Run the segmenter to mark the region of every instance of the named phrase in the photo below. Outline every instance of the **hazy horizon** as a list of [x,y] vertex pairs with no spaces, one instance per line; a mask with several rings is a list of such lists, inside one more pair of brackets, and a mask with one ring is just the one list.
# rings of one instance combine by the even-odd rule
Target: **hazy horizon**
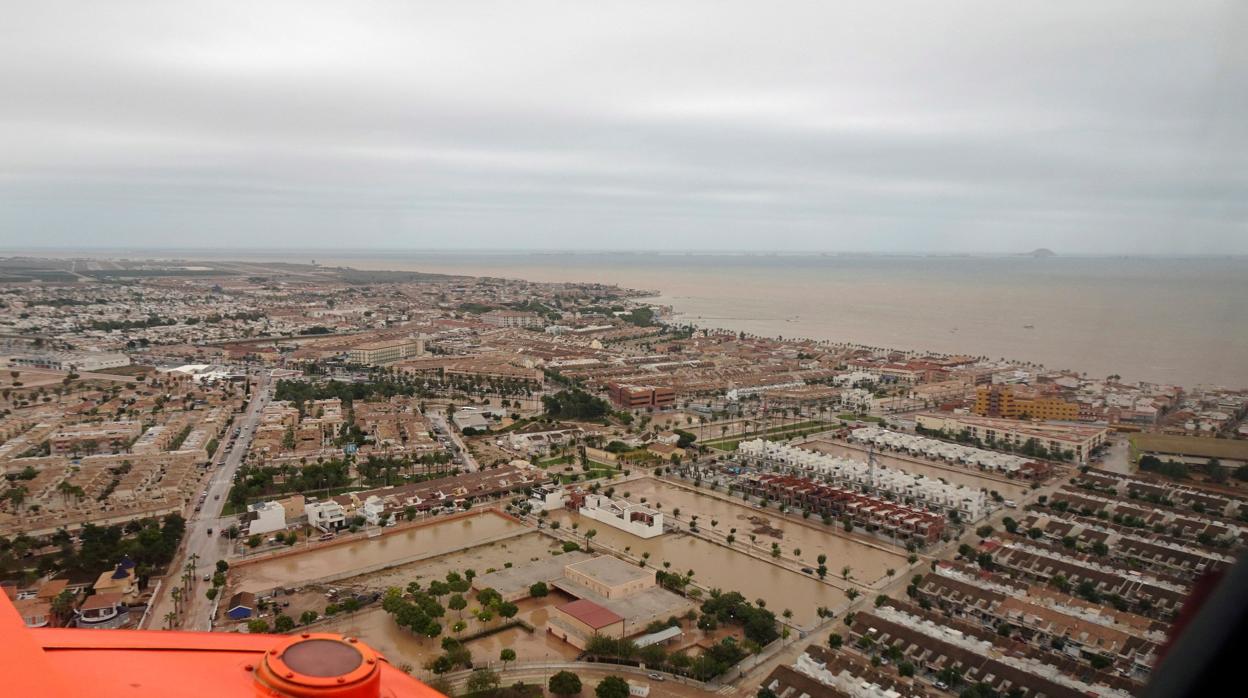
[[63,256],[76,254],[102,256],[134,254],[158,257],[183,254],[197,257],[247,262],[247,254],[328,254],[338,258],[376,259],[378,253],[424,254],[478,256],[538,255],[705,256],[795,256],[934,257],[972,257],[995,258],[1028,257],[1038,250],[1047,250],[1054,253],[1054,258],[1086,259],[1107,258],[1174,259],[1248,259],[1248,253],[1142,253],[1125,251],[1087,252],[1064,252],[1043,246],[1020,251],[958,250],[930,250],[878,251],[862,249],[725,249],[667,248],[544,248],[540,247],[444,248],[357,246],[352,248],[296,246],[282,247],[261,246],[243,247],[97,246],[66,245],[44,246],[27,245],[10,247],[0,246],[0,257],[36,256],[46,254]]
[[1045,246],[1061,254],[1209,255],[1248,252],[1248,48],[1236,29],[1248,23],[1248,2],[1144,0],[1004,4],[987,1],[854,3],[798,1],[777,9],[747,2],[696,0],[672,3],[408,3],[400,1],[223,3],[181,0],[88,4],[51,1],[10,7],[0,39],[0,247],[218,248],[333,249],[746,250],[1012,254]]

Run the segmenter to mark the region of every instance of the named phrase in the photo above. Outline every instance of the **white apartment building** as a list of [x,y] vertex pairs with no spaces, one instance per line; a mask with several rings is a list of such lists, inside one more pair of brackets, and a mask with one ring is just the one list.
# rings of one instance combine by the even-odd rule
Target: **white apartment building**
[[265,501],[248,505],[248,510],[252,518],[249,523],[248,530],[248,535],[261,535],[286,529],[285,509],[281,504],[275,501]]
[[483,321],[490,325],[498,327],[533,327],[542,325],[542,318],[532,312],[497,310],[486,313],[481,316]]
[[579,511],[581,515],[622,530],[644,539],[653,538],[663,533],[663,514],[640,504],[631,504],[624,501],[613,500],[603,495],[588,494]]
[[979,466],[985,469],[1007,473],[1019,473],[1032,459],[1011,454],[997,452],[884,429],[877,427],[864,427],[851,431],[851,440],[907,453],[950,462]]
[[987,496],[985,491],[948,483],[932,478],[877,464],[873,467],[864,462],[829,455],[760,438],[740,443],[738,452],[741,456],[768,462],[824,478],[833,482],[866,488],[870,491],[892,495],[900,501],[912,501],[945,511],[954,510],[969,521],[976,521],[987,514]]
[[304,508],[309,524],[324,531],[337,530],[346,527],[346,514],[341,505],[332,500],[306,502]]

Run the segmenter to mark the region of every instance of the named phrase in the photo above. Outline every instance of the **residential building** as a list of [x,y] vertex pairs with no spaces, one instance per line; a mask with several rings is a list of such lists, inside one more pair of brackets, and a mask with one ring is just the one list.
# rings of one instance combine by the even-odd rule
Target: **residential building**
[[351,363],[374,366],[384,365],[419,356],[424,354],[424,339],[419,337],[375,341],[357,345],[348,350],[347,357]]
[[331,531],[345,528],[347,524],[345,511],[339,503],[333,500],[326,500],[322,501],[310,501],[305,503],[304,508],[309,524],[324,531]]
[[107,629],[121,627],[128,619],[128,608],[123,602],[123,595],[119,593],[97,593],[86,598],[76,612],[75,625],[81,628],[96,628]]
[[983,444],[1007,446],[1016,451],[1021,450],[1031,441],[1033,448],[1042,448],[1055,458],[1070,458],[1077,462],[1086,462],[1093,450],[1105,444],[1108,437],[1107,428],[1079,425],[1052,424],[1025,422],[1015,420],[942,413],[924,413],[916,416],[916,424],[926,430],[953,435],[965,434]]
[[234,594],[225,605],[226,615],[230,620],[244,620],[251,617],[254,613],[256,609],[256,598],[253,593],[242,591]]
[[142,433],[142,424],[137,421],[114,421],[94,424],[86,423],[65,426],[50,435],[48,440],[52,455],[62,456],[67,455],[89,454],[108,451],[117,452],[125,449]]
[[608,384],[608,392],[613,403],[619,407],[626,409],[662,409],[674,406],[676,398],[675,391],[672,387],[644,385],[633,385],[612,382]]
[[480,317],[485,323],[494,326],[511,328],[515,327],[524,328],[541,326],[543,322],[542,318],[535,313],[518,311],[502,310],[496,310],[484,314]]
[[1027,396],[1019,393],[1014,386],[1002,384],[980,386],[976,390],[976,400],[972,411],[979,416],[1019,419],[1050,420],[1057,421],[1075,421],[1079,419],[1080,408],[1078,403],[1061,399],[1057,397],[1038,395]]
[[574,508],[579,507],[579,513],[583,516],[620,529],[642,538],[653,538],[663,533],[663,514],[644,505],[629,503],[623,500],[613,500],[603,495],[595,494],[577,494],[573,500]]
[[249,535],[261,535],[285,529],[287,525],[285,508],[277,501],[265,501],[248,505],[248,511],[250,518],[247,531]]

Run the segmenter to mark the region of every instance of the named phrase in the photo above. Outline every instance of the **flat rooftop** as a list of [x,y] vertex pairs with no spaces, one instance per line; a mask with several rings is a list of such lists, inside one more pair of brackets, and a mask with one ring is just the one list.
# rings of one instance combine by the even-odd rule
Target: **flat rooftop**
[[552,555],[538,561],[520,564],[511,568],[503,568],[489,573],[478,575],[473,579],[473,586],[478,589],[493,588],[506,599],[514,594],[522,592],[526,595],[530,586],[538,582],[552,582],[563,577],[565,567],[572,563],[581,562],[592,559],[591,555],[580,550],[558,555]]
[[640,579],[653,577],[653,572],[643,568],[625,562],[609,555],[604,555],[576,563],[567,566],[571,569],[613,587]]
[[659,586],[655,586],[623,598],[609,599],[584,586],[564,578],[556,581],[554,585],[561,590],[580,599],[591,601],[622,617],[631,624],[683,614],[690,606],[692,602]]

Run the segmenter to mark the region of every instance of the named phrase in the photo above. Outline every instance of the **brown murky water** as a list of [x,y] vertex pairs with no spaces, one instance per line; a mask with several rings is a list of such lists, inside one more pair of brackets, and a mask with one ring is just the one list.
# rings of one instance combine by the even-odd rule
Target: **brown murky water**
[[[544,630],[550,607],[569,600],[564,597],[553,595],[541,600],[531,599],[520,603],[521,611],[517,616],[529,622],[538,629],[532,634],[521,628],[513,628],[467,643],[475,663],[498,662],[502,648],[511,648],[517,652],[517,661],[572,659],[579,653],[575,648],[547,634]],[[396,665],[409,664],[418,669],[426,662],[442,653],[441,637],[433,639],[418,637],[397,626],[391,617],[377,607],[317,627],[318,632],[336,632],[359,637]],[[457,618],[455,612],[449,611],[444,623],[448,635],[449,627]],[[477,621],[473,620],[464,634],[472,633],[478,629]]]
[[639,556],[645,552],[650,552],[649,564],[661,567],[664,561],[673,563],[671,569],[683,572],[694,569],[696,581],[708,587],[740,592],[749,599],[764,598],[768,607],[778,612],[789,607],[794,613],[794,621],[803,626],[810,626],[816,619],[816,608],[820,606],[835,608],[848,600],[841,591],[811,578],[688,535],[667,534],[647,541],[564,510],[554,515],[566,526],[575,521],[581,523],[583,529],[591,525],[599,531],[594,541],[622,550],[629,545],[633,555]]
[[438,522],[382,537],[362,540],[237,568],[237,588],[241,590],[262,591],[279,586],[289,586],[374,568],[414,557],[439,555],[485,543],[503,536],[520,533],[529,530],[524,525],[495,514],[485,513],[474,516]]
[[[803,525],[780,518],[775,510],[761,510],[755,507],[701,494],[650,478],[617,486],[617,497],[628,491],[631,501],[640,502],[643,497],[650,506],[661,504],[661,509],[667,516],[680,509],[678,520],[685,528],[694,516],[698,516],[698,527],[704,530],[727,534],[735,527],[736,546],[751,545],[750,534],[757,536],[753,544],[758,552],[769,554],[773,542],[779,543],[784,555],[812,568],[817,567],[817,557],[821,554],[828,555],[827,567],[836,575],[846,564],[853,568],[852,577],[859,582],[869,584],[884,577],[887,569],[901,570],[906,564],[905,556],[873,548],[837,534],[834,529],[822,530],[822,524]],[[800,555],[793,554],[800,549]]]

